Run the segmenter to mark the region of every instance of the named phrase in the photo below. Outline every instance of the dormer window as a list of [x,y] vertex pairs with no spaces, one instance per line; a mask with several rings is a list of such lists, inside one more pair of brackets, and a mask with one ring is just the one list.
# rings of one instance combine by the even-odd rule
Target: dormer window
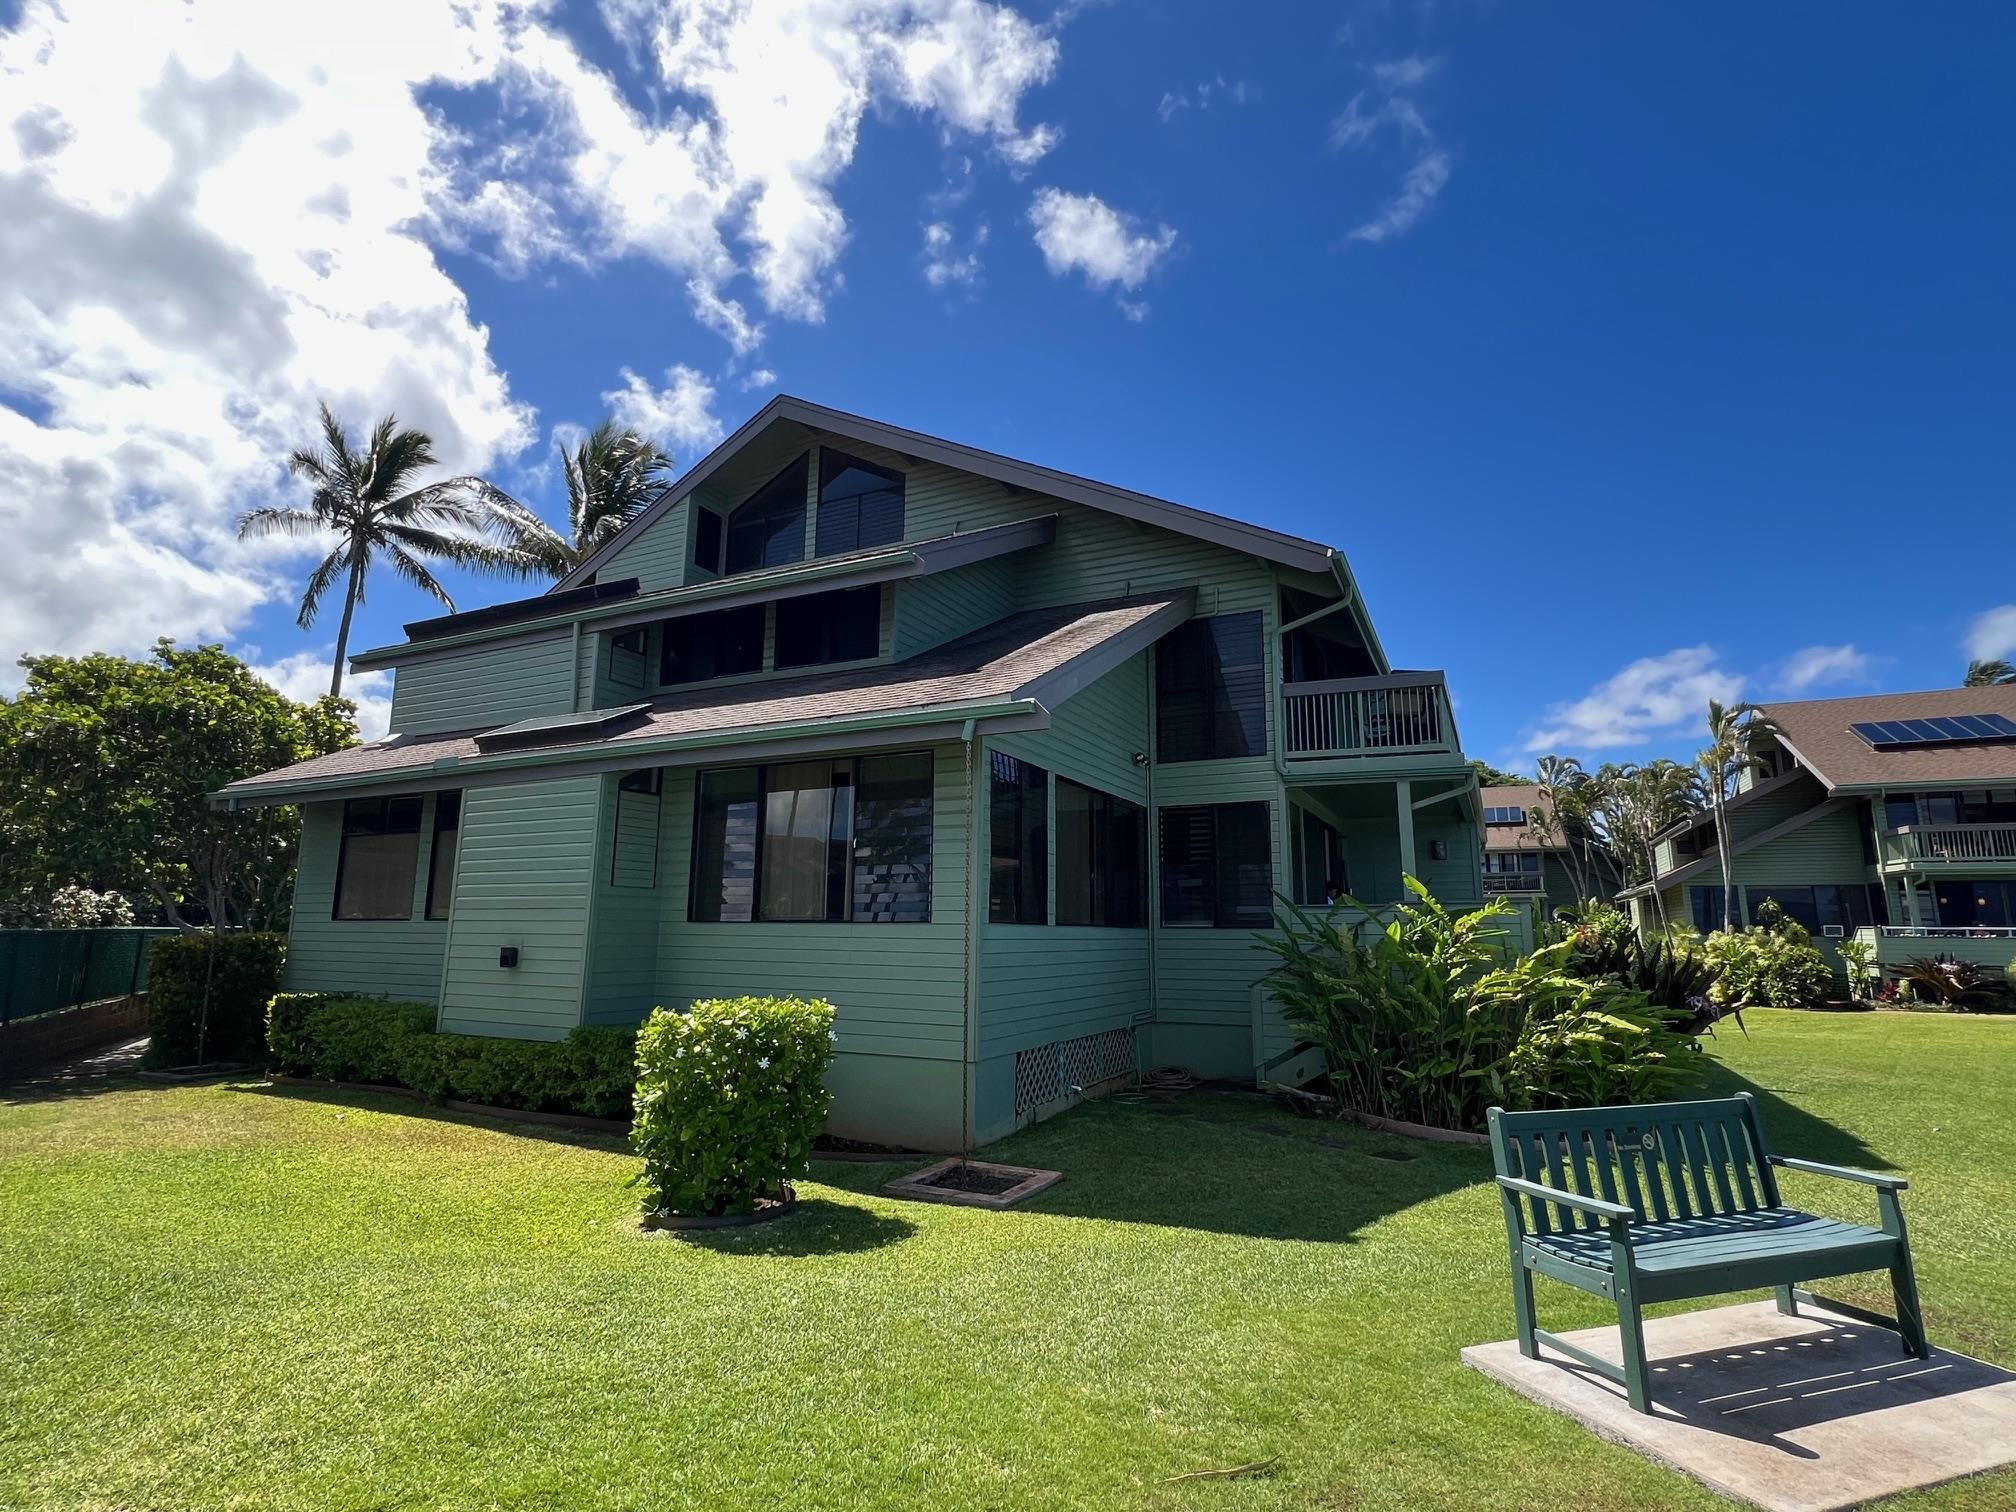
[[804,558],[805,536],[807,457],[799,456],[734,510],[728,520],[725,573],[730,575],[796,563]]
[[904,474],[823,446],[820,452],[820,478],[816,554],[824,557],[901,541],[904,529]]

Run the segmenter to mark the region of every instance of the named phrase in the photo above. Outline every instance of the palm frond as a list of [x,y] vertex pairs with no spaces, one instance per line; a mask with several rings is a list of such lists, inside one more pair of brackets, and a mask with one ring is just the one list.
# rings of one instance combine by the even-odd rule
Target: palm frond
[[395,417],[387,416],[373,436],[371,481],[365,495],[376,503],[394,502],[407,492],[410,481],[415,475],[436,465],[431,438],[424,433],[414,429],[392,430]]
[[325,534],[330,527],[328,519],[319,512],[280,506],[268,506],[248,511],[240,515],[237,524],[237,533],[240,539],[270,536],[311,536]]
[[339,546],[325,557],[310,575],[297,614],[297,625],[304,630],[310,628],[317,616],[322,598],[328,589],[347,568],[349,553],[347,546]]
[[424,563],[397,544],[386,546],[385,554],[394,571],[413,586],[430,595],[453,613],[455,607],[453,599]]

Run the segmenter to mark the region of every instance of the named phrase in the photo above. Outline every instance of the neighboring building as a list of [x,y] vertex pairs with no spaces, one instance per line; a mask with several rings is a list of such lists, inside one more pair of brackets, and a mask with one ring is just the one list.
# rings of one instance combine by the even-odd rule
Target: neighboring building
[[1319,906],[1334,887],[1383,904],[1410,871],[1458,908],[1480,902],[1476,794],[1440,674],[1392,668],[1342,555],[1330,547],[780,396],[546,595],[411,624],[407,642],[356,655],[353,667],[396,671],[389,738],[230,785],[222,803],[301,803],[305,823],[286,984],[435,1001],[444,1031],[554,1039],[578,1024],[634,1024],[655,1005],[744,992],[826,996],[838,1006],[834,1132],[940,1149],[993,1138],[1143,1064],[1180,1063],[1206,1076],[1248,1078],[1297,1047],[1256,987],[1269,959],[1252,937],[1270,924],[1276,893]]
[[[1878,945],[1880,962],[1893,966],[1918,955],[1949,954],[2001,969],[2016,952],[2016,686],[1855,697],[1764,706],[1771,730],[1757,742],[1762,764],[1728,810],[1739,922],[1751,923],[1769,898],[1826,944],[1861,932]],[[1711,818],[1705,813],[1659,838],[1657,886],[1669,919],[1703,931],[1719,928],[1723,918],[1721,871]],[[1627,892],[1643,925],[1658,922],[1650,883]]]
[[1481,788],[1483,886],[1488,896],[1503,897],[1514,903],[1539,905],[1545,916],[1579,901],[1565,839],[1557,830],[1545,837],[1531,826],[1533,814],[1545,812],[1538,784]]

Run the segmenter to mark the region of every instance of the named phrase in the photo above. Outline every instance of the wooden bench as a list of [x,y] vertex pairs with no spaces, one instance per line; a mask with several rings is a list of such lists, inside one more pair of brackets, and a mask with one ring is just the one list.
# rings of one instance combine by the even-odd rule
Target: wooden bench
[[[1896,1302],[1896,1319],[1871,1319],[1896,1328],[1909,1355],[1929,1357],[1899,1194],[1908,1184],[1902,1179],[1770,1154],[1752,1095],[1733,1098],[1635,1106],[1517,1113],[1490,1108],[1488,1122],[1511,1254],[1517,1339],[1523,1354],[1537,1359],[1541,1342],[1625,1387],[1634,1410],[1651,1412],[1640,1314],[1643,1305],[1761,1287],[1775,1287],[1780,1311],[1795,1315],[1799,1300],[1815,1300],[1797,1284],[1815,1278],[1887,1268]],[[1532,1278],[1536,1272],[1616,1302],[1622,1348],[1622,1369],[1536,1326]],[[1881,1227],[1872,1228],[1820,1217],[1782,1205],[1776,1173],[1780,1168],[1836,1177],[1875,1187]]]

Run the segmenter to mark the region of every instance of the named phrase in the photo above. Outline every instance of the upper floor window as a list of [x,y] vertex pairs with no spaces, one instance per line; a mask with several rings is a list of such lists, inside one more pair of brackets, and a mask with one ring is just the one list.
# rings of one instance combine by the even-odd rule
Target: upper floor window
[[1519,806],[1486,806],[1483,811],[1485,825],[1524,825],[1527,820],[1526,810]]
[[1040,925],[1048,922],[1048,772],[1043,768],[997,751],[990,754],[990,857],[989,920],[995,923]]
[[689,918],[697,922],[930,922],[933,827],[933,758],[928,751],[704,772],[700,775]]
[[1187,621],[1164,637],[1156,647],[1157,759],[1165,763],[1266,755],[1266,688],[1262,614],[1255,611]]
[[765,608],[759,604],[678,617],[663,622],[659,676],[662,684],[674,685],[763,671]]
[[776,634],[774,664],[778,669],[871,659],[880,654],[882,589],[878,583],[862,587],[785,599],[776,603]]
[[796,563],[804,558],[805,535],[807,456],[799,456],[734,510],[728,519],[725,573],[735,574]]
[[693,564],[712,574],[719,574],[722,566],[723,520],[718,513],[697,503],[693,505],[695,513]]
[[823,446],[820,452],[820,482],[815,554],[823,557],[901,541],[904,528],[904,475]]
[[1056,780],[1057,857],[1056,862],[1055,923],[1062,925],[1145,928],[1146,835],[1145,810],[1141,806],[1061,777]]
[[420,795],[350,799],[344,806],[333,917],[339,920],[411,920],[414,903],[423,799]]

